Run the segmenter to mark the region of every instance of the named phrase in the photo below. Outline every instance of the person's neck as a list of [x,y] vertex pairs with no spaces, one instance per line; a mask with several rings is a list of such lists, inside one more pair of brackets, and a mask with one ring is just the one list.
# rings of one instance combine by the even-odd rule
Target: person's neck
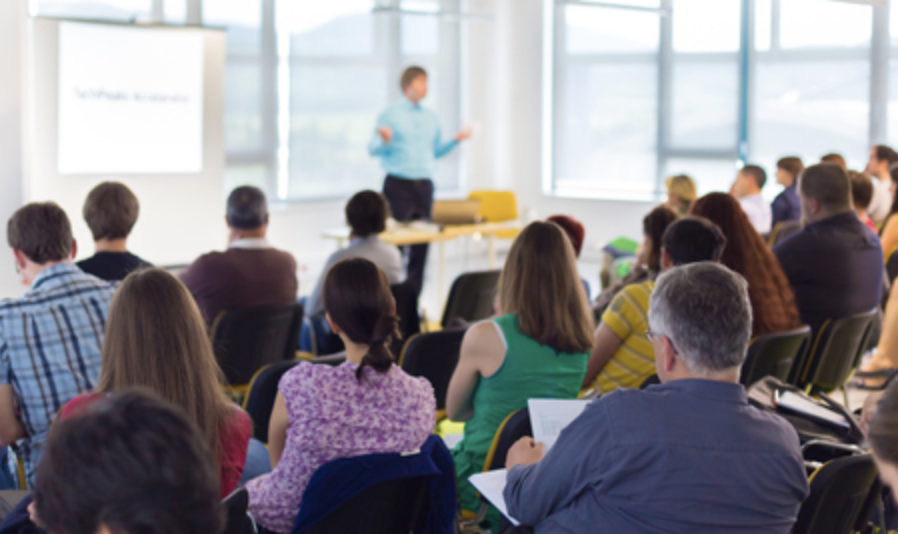
[[365,356],[367,355],[370,349],[369,345],[356,343],[351,341],[343,334],[339,335],[343,340],[346,351],[346,361],[355,364],[360,365]]
[[755,188],[744,192],[744,193],[741,198],[744,198],[752,196],[760,195],[761,193],[760,189]]
[[884,183],[888,183],[891,179],[891,174],[888,169],[884,169],[886,170],[882,170],[876,174],[876,176],[880,181]]
[[265,228],[257,228],[259,229],[245,230],[231,229],[230,238],[229,242],[233,243],[235,241],[246,239],[265,239],[266,235],[266,231]]
[[817,213],[807,217],[807,223],[812,224],[837,216],[855,211],[850,207],[844,209],[838,210],[821,210]]
[[421,99],[415,96],[408,93],[405,94],[406,99],[414,105],[418,106],[421,100]]
[[673,381],[690,379],[714,381],[718,382],[738,384],[740,376],[740,367],[728,370],[703,374],[700,375],[692,373],[687,370],[678,370],[674,372],[664,380],[665,384]]
[[104,239],[106,238],[95,241],[95,253],[106,252],[122,253],[127,252],[127,238],[115,239]]

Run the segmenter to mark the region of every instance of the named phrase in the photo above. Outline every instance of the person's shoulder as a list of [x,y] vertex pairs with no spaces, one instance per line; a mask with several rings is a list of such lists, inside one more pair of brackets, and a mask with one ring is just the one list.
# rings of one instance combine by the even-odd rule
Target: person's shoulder
[[800,451],[800,440],[797,431],[788,421],[778,414],[768,412],[754,406],[749,405],[747,409],[753,419],[753,423],[756,427],[756,434],[769,442],[772,446],[791,453]]
[[654,281],[648,280],[643,282],[627,285],[615,296],[607,310],[618,314],[627,310],[635,308],[642,309],[646,307],[654,289]]
[[230,413],[224,423],[225,428],[222,430],[233,439],[242,440],[244,437],[248,440],[252,433],[252,423],[248,414],[238,406],[234,405]]
[[65,404],[60,411],[59,416],[60,421],[83,414],[96,402],[103,398],[105,394],[99,393],[87,393],[75,397]]

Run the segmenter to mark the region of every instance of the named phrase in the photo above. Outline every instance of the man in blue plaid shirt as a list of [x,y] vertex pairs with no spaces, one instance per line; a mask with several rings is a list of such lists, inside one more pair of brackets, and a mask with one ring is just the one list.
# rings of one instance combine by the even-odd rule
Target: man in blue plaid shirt
[[77,252],[70,224],[64,211],[56,203],[30,203],[14,213],[7,225],[7,239],[15,257],[16,266],[24,281],[31,288],[20,298],[0,301],[0,445],[9,446],[24,465],[24,475],[28,486],[32,487],[34,474],[40,459],[42,447],[52,422],[63,405],[76,396],[92,390],[100,374],[103,332],[108,309],[115,287],[82,271],[71,262]]

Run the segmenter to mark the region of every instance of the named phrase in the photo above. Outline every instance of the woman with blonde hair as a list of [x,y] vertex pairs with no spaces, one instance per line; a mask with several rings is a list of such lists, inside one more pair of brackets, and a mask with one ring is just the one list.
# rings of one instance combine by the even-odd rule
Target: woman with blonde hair
[[138,387],[147,389],[179,407],[199,429],[220,465],[221,494],[225,496],[235,489],[242,475],[252,427],[248,416],[228,399],[222,388],[222,375],[214,355],[202,317],[191,295],[178,279],[162,269],[152,268],[129,274],[118,288],[110,305],[103,346],[101,374],[94,393],[77,397],[62,408],[61,419],[82,412],[92,402],[123,389]]
[[585,374],[592,342],[592,315],[578,275],[573,247],[564,231],[556,223],[536,221],[527,226],[513,243],[499,281],[499,294],[505,316],[475,324],[467,332],[462,343],[460,360],[451,380],[447,396],[447,416],[454,421],[466,421],[463,440],[453,451],[462,510],[476,511],[479,507],[476,491],[467,480],[471,474],[481,471],[495,433],[504,419],[515,411],[526,407],[529,398],[576,398]]
[[666,181],[668,200],[665,205],[677,213],[682,216],[687,214],[692,204],[697,197],[697,190],[696,185],[693,179],[687,175],[683,174],[669,177]]

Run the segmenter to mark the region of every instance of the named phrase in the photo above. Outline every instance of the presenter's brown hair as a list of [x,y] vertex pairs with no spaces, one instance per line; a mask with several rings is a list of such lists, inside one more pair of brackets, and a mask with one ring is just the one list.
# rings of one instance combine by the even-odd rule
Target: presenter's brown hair
[[421,67],[417,66],[412,66],[405,69],[401,76],[400,81],[401,88],[404,90],[413,82],[413,80],[420,76],[428,77],[426,70]]

